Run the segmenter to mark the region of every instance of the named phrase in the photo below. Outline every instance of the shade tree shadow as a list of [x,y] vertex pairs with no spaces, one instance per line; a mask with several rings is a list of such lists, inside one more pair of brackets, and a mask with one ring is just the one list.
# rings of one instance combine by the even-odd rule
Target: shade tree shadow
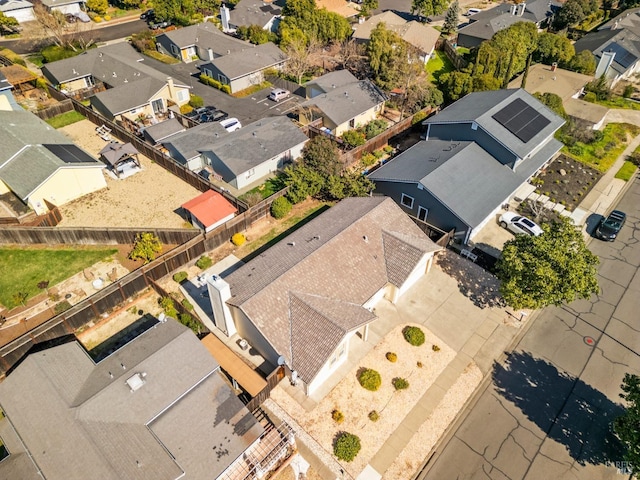
[[515,352],[510,354],[504,365],[494,363],[492,377],[498,393],[519,408],[528,419],[534,423],[552,439],[564,446],[572,458],[582,465],[589,464],[596,465],[619,461],[623,458],[624,447],[613,433],[611,426],[614,419],[624,413],[624,408],[581,380],[565,372],[561,372],[552,364],[540,358],[534,358],[529,352]]
[[481,308],[492,307],[504,307],[505,303],[499,292],[499,280],[492,274],[475,264],[471,261],[464,258],[451,251],[447,250],[437,257],[437,262],[441,269],[448,275],[457,281],[460,292],[472,301],[476,306]]

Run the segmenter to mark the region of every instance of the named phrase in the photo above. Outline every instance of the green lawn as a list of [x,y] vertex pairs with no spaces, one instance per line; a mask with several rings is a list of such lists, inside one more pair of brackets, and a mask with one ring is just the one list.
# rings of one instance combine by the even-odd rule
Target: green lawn
[[623,165],[616,174],[615,178],[621,179],[625,181],[629,181],[632,177],[636,171],[637,167],[633,163],[629,161],[625,161]]
[[41,292],[37,284],[43,281],[49,281],[49,288],[99,261],[115,254],[118,250],[101,248],[61,249],[36,249],[0,248],[0,303],[9,309],[21,304],[13,297],[19,293],[26,293],[28,298],[32,297]]
[[565,145],[562,149],[563,153],[602,172],[606,172],[613,164],[617,158],[624,150],[628,144],[627,135],[634,137],[640,133],[640,127],[629,124],[617,124],[611,123],[606,126],[603,131],[603,136],[601,140],[586,144],[578,141],[572,148]]
[[277,176],[268,179],[265,183],[254,188],[239,197],[242,201],[249,195],[255,193],[259,193],[262,197],[264,199],[283,189],[286,186],[282,180],[282,176]]
[[73,110],[56,116],[45,121],[52,127],[58,129],[77,122],[86,119],[83,115]]
[[437,50],[435,52],[435,56],[430,59],[427,63],[426,68],[428,74],[433,80],[437,81],[442,74],[450,72],[454,70],[454,67],[443,51]]

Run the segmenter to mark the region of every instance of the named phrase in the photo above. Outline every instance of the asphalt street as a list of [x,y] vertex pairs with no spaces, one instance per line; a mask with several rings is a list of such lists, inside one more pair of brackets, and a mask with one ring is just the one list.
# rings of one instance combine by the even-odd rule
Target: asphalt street
[[628,214],[628,220],[617,241],[608,243],[593,239],[588,247],[600,257],[599,278],[601,293],[590,300],[581,300],[562,307],[545,309],[536,317],[513,351],[500,361],[494,363],[493,374],[427,464],[418,479],[493,479],[532,480],[625,479],[629,477],[624,465],[621,446],[611,431],[611,421],[624,411],[619,396],[621,383],[625,373],[640,374],[640,224],[640,179],[637,175],[633,184],[616,207]]

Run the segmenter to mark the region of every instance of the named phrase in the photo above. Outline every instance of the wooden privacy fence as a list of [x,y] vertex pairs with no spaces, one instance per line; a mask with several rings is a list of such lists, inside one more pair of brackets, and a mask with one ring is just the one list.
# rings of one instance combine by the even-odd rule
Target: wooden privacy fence
[[232,195],[226,190],[212,183],[208,180],[192,171],[187,167],[177,162],[173,159],[116,123],[110,120],[74,99],[69,99],[61,92],[49,85],[48,88],[51,95],[58,100],[62,100],[66,99],[71,101],[75,110],[80,113],[97,126],[105,125],[111,129],[111,135],[126,143],[131,143],[140,153],[156,163],[190,185],[202,192],[204,192],[211,189],[221,194],[235,206],[241,212],[248,210],[248,205]]
[[66,99],[56,104],[40,110],[34,112],[40,119],[45,120],[49,119],[61,114],[74,110],[73,102],[69,99]]
[[131,228],[74,228],[42,227],[34,228],[19,226],[15,227],[0,229],[0,244],[48,244],[52,245],[71,244],[95,245],[116,244],[131,244],[138,233],[150,232],[156,235],[163,244],[174,245],[180,245],[201,234],[198,230],[181,229]]
[[456,49],[450,41],[446,40],[442,43],[442,49],[447,57],[458,71],[468,66],[468,62],[461,56],[457,53]]

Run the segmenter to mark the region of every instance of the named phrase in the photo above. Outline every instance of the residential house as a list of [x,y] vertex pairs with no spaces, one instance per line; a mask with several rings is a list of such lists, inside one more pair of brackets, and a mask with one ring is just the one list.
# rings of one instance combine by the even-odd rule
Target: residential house
[[[565,111],[573,120],[588,128],[597,129],[602,125],[608,109],[600,105],[594,104],[580,99],[584,92],[584,86],[595,78],[595,77],[559,68],[555,65],[534,64],[530,66],[526,81],[525,90],[531,94],[540,93],[553,93],[559,96],[562,100]],[[524,73],[509,83],[508,88],[520,88],[524,77]]]
[[0,109],[0,144],[2,148],[0,152],[0,195],[11,192],[25,204],[40,214],[48,212],[47,202],[57,206],[106,187],[106,183],[103,173],[104,164],[74,144],[65,136],[31,113],[25,110],[9,111]]
[[0,11],[6,16],[15,18],[19,23],[35,20],[35,17],[33,9],[33,4],[27,0],[0,0]]
[[292,372],[292,379],[302,381],[307,395],[311,395],[331,376],[341,375],[340,370],[355,345],[367,339],[369,327],[376,319],[375,306],[384,299],[395,303],[415,282],[429,271],[435,252],[440,250],[391,199],[380,197],[363,197],[343,200],[224,278],[212,276],[207,279],[209,295],[213,306],[215,326],[226,336],[243,339],[273,366],[285,364]]
[[564,124],[564,120],[522,89],[511,89],[471,93],[425,121],[426,138],[369,175],[376,185],[375,192],[391,197],[409,214],[444,231],[455,230],[456,239],[466,244],[487,223],[494,220],[502,207],[524,183],[552,159],[563,145],[554,138],[554,133]]
[[155,325],[102,359],[97,359],[76,340],[30,353],[0,384],[0,406],[4,414],[0,424],[0,437],[9,454],[0,464],[1,478],[29,479],[34,478],[84,480],[88,478],[156,480],[228,478],[224,474],[235,462],[246,463],[243,455],[259,442],[264,429],[236,396],[223,378],[218,363],[192,332],[171,318]]
[[190,200],[181,206],[186,213],[190,222],[195,226],[205,232],[208,232],[225,223],[233,218],[237,212],[237,208],[233,205],[220,194],[212,190],[209,190]]
[[164,139],[160,142],[164,148],[166,148],[170,156],[179,163],[186,166],[193,171],[198,171],[207,165],[205,157],[202,155],[201,148],[209,143],[213,140],[229,135],[229,132],[216,122],[200,124],[181,132],[176,133]]
[[254,183],[283,168],[287,164],[299,157],[308,138],[289,118],[282,116],[261,119],[252,123],[239,130],[209,142],[200,148],[206,163],[227,183],[237,189],[242,189]]
[[227,15],[226,20],[230,31],[235,31],[239,27],[247,27],[256,25],[265,30],[276,33],[282,14],[282,9],[285,3],[284,0],[267,1],[259,0],[240,0],[231,11],[226,8],[220,10],[223,26],[225,25],[225,20],[224,16]]
[[159,52],[172,56],[184,62],[189,62],[201,60],[208,61],[248,48],[249,43],[225,34],[214,24],[210,22],[205,22],[198,24],[165,32],[156,36],[156,45]]
[[576,53],[586,50],[592,52],[597,62],[595,77],[599,78],[604,74],[612,86],[622,79],[628,79],[640,71],[640,28],[635,27],[631,20],[635,20],[638,16],[638,11],[632,13],[627,17],[609,22],[595,32],[589,33],[577,41],[574,45]]
[[440,32],[431,26],[413,20],[409,22],[392,11],[386,11],[372,16],[365,21],[354,26],[353,38],[360,43],[368,43],[372,31],[376,28],[379,23],[384,23],[386,28],[394,32],[402,39],[418,51],[421,59],[426,63],[431,57],[435,49],[436,44],[440,36]]
[[264,71],[269,70],[282,70],[288,58],[286,54],[272,42],[259,45],[255,45],[247,43],[243,49],[231,53],[202,63],[199,68],[202,73],[218,81],[224,85],[228,85],[232,94],[259,84],[264,81]]
[[299,118],[302,125],[309,124],[317,118],[322,118],[324,128],[334,135],[339,136],[346,131],[366,124],[375,119],[383,113],[386,96],[369,79],[359,80],[345,69],[326,74],[309,82],[305,86],[308,100],[300,104]]
[[7,79],[4,74],[0,70],[0,110],[23,110],[23,108],[17,103],[13,94],[13,86]]
[[42,0],[42,3],[46,6],[49,11],[58,11],[64,14],[74,14],[82,12],[86,10],[85,4],[85,0]]
[[190,97],[189,86],[175,83],[172,78],[144,64],[144,57],[127,43],[117,43],[112,45],[90,50],[78,56],[49,63],[43,66],[42,72],[46,79],[57,88],[71,94],[89,91],[91,104],[94,109],[109,119],[138,121],[146,119],[155,122],[167,118],[169,106],[173,105],[180,106],[188,103]]
[[469,48],[478,47],[483,41],[490,40],[497,32],[505,29],[518,22],[534,22],[539,29],[548,25],[553,16],[556,6],[548,0],[532,0],[516,4],[504,3],[490,9],[484,10],[469,17],[469,25],[463,27],[458,30],[457,45]]

